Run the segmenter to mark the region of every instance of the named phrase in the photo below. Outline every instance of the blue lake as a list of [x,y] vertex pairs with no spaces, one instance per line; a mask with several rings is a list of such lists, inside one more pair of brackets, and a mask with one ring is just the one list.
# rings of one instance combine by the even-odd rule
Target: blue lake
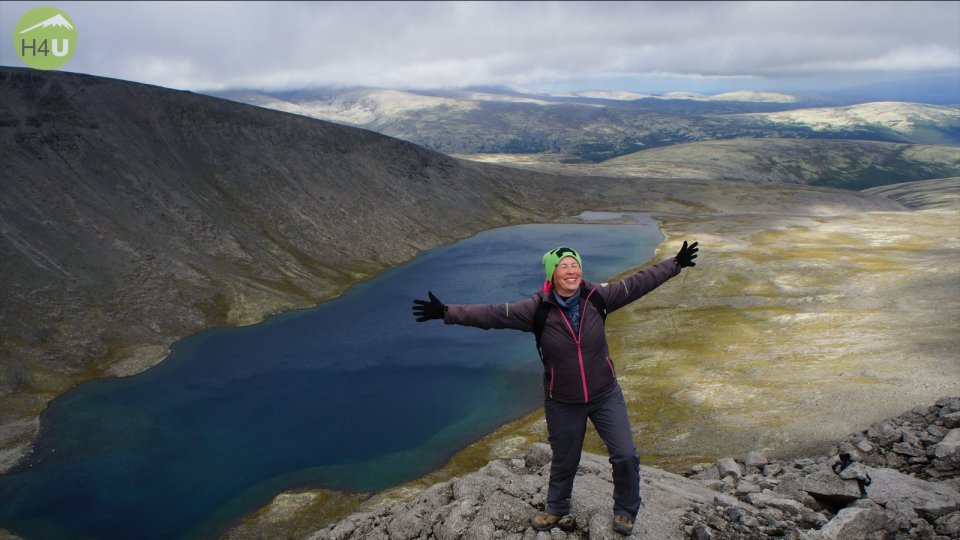
[[541,253],[564,244],[582,252],[586,280],[601,281],[648,261],[663,237],[653,219],[635,215],[636,224],[525,225],[488,231],[459,243],[425,252],[412,261],[350,288],[346,293],[315,308],[280,315],[254,326],[209,331],[178,341],[166,361],[136,377],[90,381],[53,401],[41,419],[42,431],[31,457],[15,471],[0,477],[0,526],[28,538],[160,539],[215,536],[220,529],[286,489],[309,486],[361,492],[378,491],[421,476],[443,465],[452,455],[503,424],[541,407],[540,364],[531,335],[515,331],[489,331],[445,325],[438,321],[416,323],[411,314],[411,301],[432,291],[445,303],[485,303],[514,301],[530,296],[543,282]]

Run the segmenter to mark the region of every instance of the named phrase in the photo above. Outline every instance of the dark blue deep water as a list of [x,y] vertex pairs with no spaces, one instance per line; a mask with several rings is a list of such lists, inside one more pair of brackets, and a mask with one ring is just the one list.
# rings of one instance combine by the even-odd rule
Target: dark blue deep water
[[452,245],[425,252],[412,261],[355,286],[340,297],[310,309],[277,316],[255,326],[212,330],[179,341],[166,361],[137,377],[91,381],[53,401],[41,419],[42,433],[29,460],[12,473],[0,477],[0,526],[28,538],[161,539],[214,536],[221,528],[288,488],[311,486],[354,491],[377,491],[422,476],[494,429],[541,406],[540,365],[531,335],[515,331],[489,331],[444,325],[439,321],[415,323],[410,304],[431,290],[445,303],[511,302],[531,295],[543,281],[541,253],[563,244],[582,252],[585,278],[597,282],[647,262],[662,236],[652,219],[640,219],[636,225],[529,225],[496,229]]

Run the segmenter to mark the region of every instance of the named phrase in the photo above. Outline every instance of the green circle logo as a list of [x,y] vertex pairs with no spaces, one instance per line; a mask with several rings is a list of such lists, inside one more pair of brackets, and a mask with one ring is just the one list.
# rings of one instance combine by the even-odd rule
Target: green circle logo
[[21,17],[14,30],[14,47],[22,61],[30,67],[40,70],[52,70],[63,66],[70,58],[76,48],[77,38],[76,28],[68,16],[61,10],[51,7],[38,7],[27,12]]

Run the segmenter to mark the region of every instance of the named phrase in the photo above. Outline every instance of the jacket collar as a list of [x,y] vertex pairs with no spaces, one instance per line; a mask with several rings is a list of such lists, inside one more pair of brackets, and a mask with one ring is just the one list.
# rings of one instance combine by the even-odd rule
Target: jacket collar
[[[582,304],[585,301],[589,293],[595,289],[595,285],[584,280],[581,282],[580,289],[580,300]],[[540,293],[543,301],[555,305],[560,305],[555,301],[553,290],[547,293]]]

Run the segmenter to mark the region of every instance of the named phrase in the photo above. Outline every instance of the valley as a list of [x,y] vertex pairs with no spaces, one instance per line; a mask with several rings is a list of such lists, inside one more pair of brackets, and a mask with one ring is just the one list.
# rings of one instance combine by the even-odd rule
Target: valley
[[[572,221],[582,211],[643,212],[654,215],[667,237],[657,257],[666,257],[685,237],[701,241],[702,261],[694,271],[609,321],[609,332],[647,462],[668,469],[757,446],[773,455],[797,453],[917,404],[960,393],[960,288],[958,109],[938,106],[896,107],[780,101],[641,100],[614,106],[593,96],[551,97],[546,105],[496,93],[468,104],[445,95],[388,107],[379,101],[368,117],[351,104],[340,112],[365,130],[191,93],[82,75],[1,68],[0,73],[0,259],[0,316],[0,471],[14,468],[41,430],[40,416],[49,402],[86,380],[137,374],[162,361],[176,340],[209,328],[251,324],[278,313],[315,305],[423,251],[502,225]],[[418,482],[381,493],[352,495],[323,492],[289,512],[281,506],[298,495],[282,493],[244,526],[274,515],[286,530],[308,530],[352,511],[411,496],[433,482],[475,469],[490,459],[512,456],[544,434],[539,412],[499,429]]]

